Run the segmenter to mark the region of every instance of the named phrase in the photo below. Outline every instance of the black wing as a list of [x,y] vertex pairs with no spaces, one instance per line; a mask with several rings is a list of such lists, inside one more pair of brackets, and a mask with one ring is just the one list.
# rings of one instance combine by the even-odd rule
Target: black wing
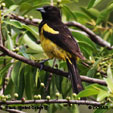
[[84,57],[80,51],[80,49],[76,41],[73,37],[71,33],[68,29],[67,26],[62,23],[59,25],[51,24],[47,24],[47,25],[56,31],[59,31],[59,34],[53,34],[49,32],[43,30],[43,33],[45,37],[49,39],[63,49],[72,54],[75,56],[77,56],[81,58],[82,59],[84,59]]

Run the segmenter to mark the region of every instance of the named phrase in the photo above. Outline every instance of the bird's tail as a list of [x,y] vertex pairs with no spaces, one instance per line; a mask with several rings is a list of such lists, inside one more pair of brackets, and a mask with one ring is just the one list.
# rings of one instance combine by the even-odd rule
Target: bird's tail
[[67,64],[70,77],[72,84],[73,92],[77,94],[84,89],[82,84],[81,80],[77,67],[75,58],[71,58],[70,61],[71,61],[70,63],[68,59],[67,62]]

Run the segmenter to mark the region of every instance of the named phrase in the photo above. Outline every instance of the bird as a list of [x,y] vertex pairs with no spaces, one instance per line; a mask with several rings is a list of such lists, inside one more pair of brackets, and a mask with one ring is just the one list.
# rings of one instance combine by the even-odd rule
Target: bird
[[62,60],[66,61],[68,69],[69,75],[68,77],[70,78],[72,85],[73,93],[75,93],[77,94],[84,89],[84,88],[81,81],[80,75],[78,71],[77,64],[77,58],[82,59],[80,60],[85,60],[85,58],[80,50],[79,46],[77,42],[70,31],[66,25],[62,22],[60,9],[54,6],[47,5],[40,8],[35,9],[40,12],[42,17],[42,20],[40,24],[39,25],[39,34],[41,45],[44,51],[50,59],[56,58]]

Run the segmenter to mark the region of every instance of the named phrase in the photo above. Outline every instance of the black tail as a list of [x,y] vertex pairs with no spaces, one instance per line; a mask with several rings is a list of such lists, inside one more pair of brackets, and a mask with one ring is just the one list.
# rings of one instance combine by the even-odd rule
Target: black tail
[[71,59],[71,64],[67,59],[68,72],[69,70],[70,77],[72,84],[73,92],[77,94],[84,89],[82,84],[81,80],[77,67],[75,58],[71,58],[70,61]]

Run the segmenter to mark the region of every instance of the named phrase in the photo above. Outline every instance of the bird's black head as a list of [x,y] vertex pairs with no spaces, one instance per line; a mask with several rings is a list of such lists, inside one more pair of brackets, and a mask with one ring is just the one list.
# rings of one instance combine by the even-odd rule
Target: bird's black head
[[37,11],[40,11],[42,15],[43,20],[53,21],[60,20],[61,20],[61,16],[60,11],[57,7],[51,6],[45,6],[41,8],[37,8]]

